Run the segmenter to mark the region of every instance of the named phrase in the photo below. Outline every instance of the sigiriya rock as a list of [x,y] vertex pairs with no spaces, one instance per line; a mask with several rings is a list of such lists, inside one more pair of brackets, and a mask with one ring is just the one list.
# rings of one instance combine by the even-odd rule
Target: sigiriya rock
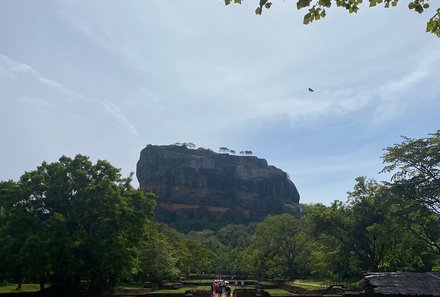
[[157,196],[156,216],[158,220],[169,224],[179,229],[199,229],[203,227],[208,227],[216,222],[231,223],[240,223],[259,220],[270,214],[277,214],[282,212],[284,204],[297,204],[300,198],[296,187],[285,172],[273,166],[267,164],[266,160],[252,156],[242,156],[216,153],[208,149],[190,149],[185,146],[167,145],[148,145],[141,152],[137,167],[136,175],[142,189],[147,192],[154,192]]

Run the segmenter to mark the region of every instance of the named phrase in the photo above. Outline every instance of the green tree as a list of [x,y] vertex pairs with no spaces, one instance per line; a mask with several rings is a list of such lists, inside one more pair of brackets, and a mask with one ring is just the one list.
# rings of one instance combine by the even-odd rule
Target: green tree
[[387,164],[383,170],[385,172],[392,172],[393,174],[389,187],[396,199],[400,201],[399,206],[400,215],[404,218],[403,222],[413,235],[423,243],[431,254],[440,255],[440,146],[440,129],[428,137],[418,139],[403,137],[402,143],[388,147],[383,157],[384,163]]
[[289,214],[280,214],[282,215],[269,216],[262,222],[257,224],[255,233],[252,238],[252,243],[248,251],[250,253],[251,265],[253,265],[258,276],[283,277],[292,278],[302,276],[307,273],[307,268],[306,264],[308,259],[307,244],[308,240],[304,230],[304,222]]
[[440,213],[440,129],[428,137],[417,139],[403,137],[404,141],[402,143],[386,148],[386,152],[383,156],[384,163],[388,164],[383,170],[383,172],[393,172],[392,181],[393,192],[401,198],[414,200],[418,204],[425,206],[431,209],[435,212]]
[[204,246],[205,241],[200,238],[203,237],[207,234],[211,234],[208,236],[212,236],[213,232],[202,232],[201,237],[194,235],[196,234],[200,234],[200,232],[194,232],[192,236],[187,236],[178,232],[178,231],[164,224],[159,224],[159,231],[166,236],[167,240],[177,256],[177,261],[176,266],[188,279],[192,273],[201,274],[215,271],[215,261],[217,257],[214,251]]
[[[365,1],[361,0],[296,0],[296,6],[298,10],[303,9],[307,9],[308,11],[304,16],[303,24],[307,24],[325,17],[328,8],[335,6],[344,9],[350,13],[357,13],[361,7],[359,6]],[[426,31],[435,34],[440,38],[440,8],[437,8],[434,14],[429,19],[426,26]],[[421,14],[430,8],[429,0],[411,0],[408,4],[409,9]],[[378,5],[383,4],[385,8],[394,7],[398,5],[399,0],[368,0],[369,7],[374,7]],[[257,0],[258,5],[255,11],[256,15],[261,15],[264,9],[268,9],[272,6],[272,2],[267,0]],[[224,0],[226,6],[233,2],[241,5],[242,0]]]
[[[368,271],[416,270],[423,265],[420,256],[421,252],[408,231],[402,224],[394,200],[387,187],[372,180],[367,181],[365,177],[359,177],[353,191],[349,193],[348,204],[336,201],[329,207],[321,205],[316,205],[309,214],[313,225],[315,234],[324,236],[329,241],[335,241],[337,249],[347,261],[340,263],[345,263],[345,267],[338,267],[338,274],[346,277],[349,272],[360,273]],[[404,251],[413,251],[408,254]]]
[[246,248],[250,246],[251,242],[251,237],[255,230],[255,222],[248,225],[243,225],[229,224],[220,229],[215,235],[226,248],[223,257],[222,262],[225,263],[225,273],[234,274],[247,274],[245,269],[246,265],[244,259],[243,254]]
[[122,178],[119,170],[106,161],[98,160],[94,165],[86,156],[78,155],[73,159],[63,156],[58,161],[50,164],[45,162],[35,170],[25,173],[18,182],[3,182],[0,186],[0,199],[3,210],[1,234],[0,238],[5,242],[5,247],[0,249],[1,257],[11,251],[12,256],[8,256],[5,264],[9,273],[19,281],[25,277],[31,280],[38,280],[43,285],[47,278],[55,285],[64,286],[78,286],[81,279],[89,279],[93,286],[99,287],[104,284],[113,282],[128,275],[136,264],[136,247],[144,236],[146,228],[153,217],[155,198],[153,194],[145,194],[131,186],[131,177]]
[[164,234],[160,233],[153,225],[152,227],[142,242],[138,249],[139,265],[140,269],[136,276],[136,280],[144,281],[146,280],[160,283],[164,280],[174,281],[179,277],[180,271],[177,267],[177,263],[179,259],[178,251],[174,249]]

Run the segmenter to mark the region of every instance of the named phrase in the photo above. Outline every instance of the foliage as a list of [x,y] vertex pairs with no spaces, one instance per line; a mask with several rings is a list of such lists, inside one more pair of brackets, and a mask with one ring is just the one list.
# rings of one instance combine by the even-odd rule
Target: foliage
[[252,243],[249,250],[250,254],[251,265],[255,267],[255,272],[258,276],[281,277],[287,277],[292,278],[305,273],[307,260],[308,260],[306,248],[307,244],[307,239],[302,221],[288,214],[283,214],[276,216],[269,216],[262,222],[257,225],[256,230],[252,238]]
[[402,143],[386,148],[386,152],[383,157],[384,163],[389,164],[382,170],[385,172],[395,172],[392,178],[393,191],[402,198],[415,200],[418,204],[431,208],[435,212],[440,213],[440,129],[427,138],[415,139],[403,137],[404,141]]
[[177,266],[177,263],[179,259],[178,251],[174,249],[167,239],[165,235],[159,232],[153,225],[148,232],[148,234],[138,247],[138,258],[140,263],[138,272],[135,279],[140,281],[145,280],[161,283],[164,280],[175,281],[180,276],[180,271]]
[[4,277],[20,283],[24,280],[35,280],[43,284],[48,282],[61,286],[78,286],[81,279],[89,279],[94,287],[129,275],[136,262],[135,248],[144,236],[146,227],[153,216],[155,198],[153,194],[145,194],[131,186],[131,177],[122,178],[119,170],[106,161],[99,160],[94,165],[86,156],[78,155],[73,159],[63,156],[58,161],[50,164],[45,162],[35,170],[24,173],[18,182],[9,181],[0,183],[0,198],[2,210],[0,236],[0,256]]
[[321,255],[315,251],[314,257],[321,257],[321,263],[332,264],[332,259],[336,260],[333,265],[342,265],[342,267],[332,266],[326,268],[331,271],[337,271],[340,276],[347,277],[356,273],[360,274],[364,272],[373,271],[414,270],[422,264],[418,255],[417,244],[406,229],[401,227],[401,222],[394,209],[394,202],[390,197],[387,187],[372,180],[367,181],[365,177],[359,177],[353,191],[349,193],[349,201],[345,204],[336,200],[330,207],[318,205],[312,210],[310,217],[313,224],[314,233],[321,236],[322,242],[333,242],[331,251],[327,249],[328,244],[323,246]]
[[389,185],[391,192],[399,202],[399,215],[404,218],[403,222],[407,229],[427,247],[429,252],[436,255],[440,255],[440,140],[440,129],[426,138],[416,139],[405,137],[402,143],[386,148],[386,152],[383,157],[384,162],[387,164],[383,170],[385,172],[393,172],[394,174]]
[[175,252],[177,259],[176,266],[188,279],[192,273],[202,274],[212,272],[213,263],[216,259],[215,253],[210,249],[204,246],[202,242],[189,236],[185,236],[174,229],[160,223],[159,228],[160,232],[165,235],[170,246]]
[[[303,24],[308,24],[325,17],[328,9],[333,6],[344,9],[350,13],[357,13],[361,4],[365,1],[362,0],[296,0],[296,6],[298,10],[303,9],[308,9],[308,12],[304,16]],[[440,37],[440,8],[438,8],[432,17],[427,21],[426,31],[434,34]],[[409,9],[421,14],[426,10],[430,8],[429,0],[411,0],[408,4]],[[385,8],[396,7],[399,1],[400,0],[368,0],[369,7],[374,7],[381,3]],[[265,0],[259,0],[258,5],[255,11],[256,15],[261,15],[264,9],[268,9],[272,6],[272,2]],[[233,2],[237,4],[241,4],[242,0],[224,0],[226,6]]]

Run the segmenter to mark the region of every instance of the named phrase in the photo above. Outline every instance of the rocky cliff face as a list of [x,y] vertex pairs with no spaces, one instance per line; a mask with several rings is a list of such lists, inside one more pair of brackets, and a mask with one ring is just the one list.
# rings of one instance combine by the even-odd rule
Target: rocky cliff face
[[251,156],[239,156],[224,154],[219,154],[207,149],[189,149],[184,146],[161,146],[149,145],[141,151],[140,159],[137,164],[137,177],[141,187],[145,191],[157,193],[158,199],[156,214],[158,219],[175,226],[182,222],[190,220],[211,222],[220,221],[232,222],[236,223],[261,219],[267,215],[281,212],[283,205],[289,203],[299,203],[299,195],[295,186],[283,171],[267,164],[266,160]]

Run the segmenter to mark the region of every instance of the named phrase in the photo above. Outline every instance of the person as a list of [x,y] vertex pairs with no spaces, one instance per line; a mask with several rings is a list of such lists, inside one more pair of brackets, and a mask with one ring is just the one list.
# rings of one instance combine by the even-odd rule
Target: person
[[227,281],[225,281],[225,287],[224,292],[225,290],[226,297],[231,297],[231,287],[229,286],[229,282]]
[[223,297],[224,289],[224,283],[222,279],[220,279],[218,284],[219,290],[218,289],[219,293],[218,291],[220,297]]
[[213,297],[218,297],[219,295],[219,284],[217,279],[214,283],[214,288],[213,288],[214,290]]

